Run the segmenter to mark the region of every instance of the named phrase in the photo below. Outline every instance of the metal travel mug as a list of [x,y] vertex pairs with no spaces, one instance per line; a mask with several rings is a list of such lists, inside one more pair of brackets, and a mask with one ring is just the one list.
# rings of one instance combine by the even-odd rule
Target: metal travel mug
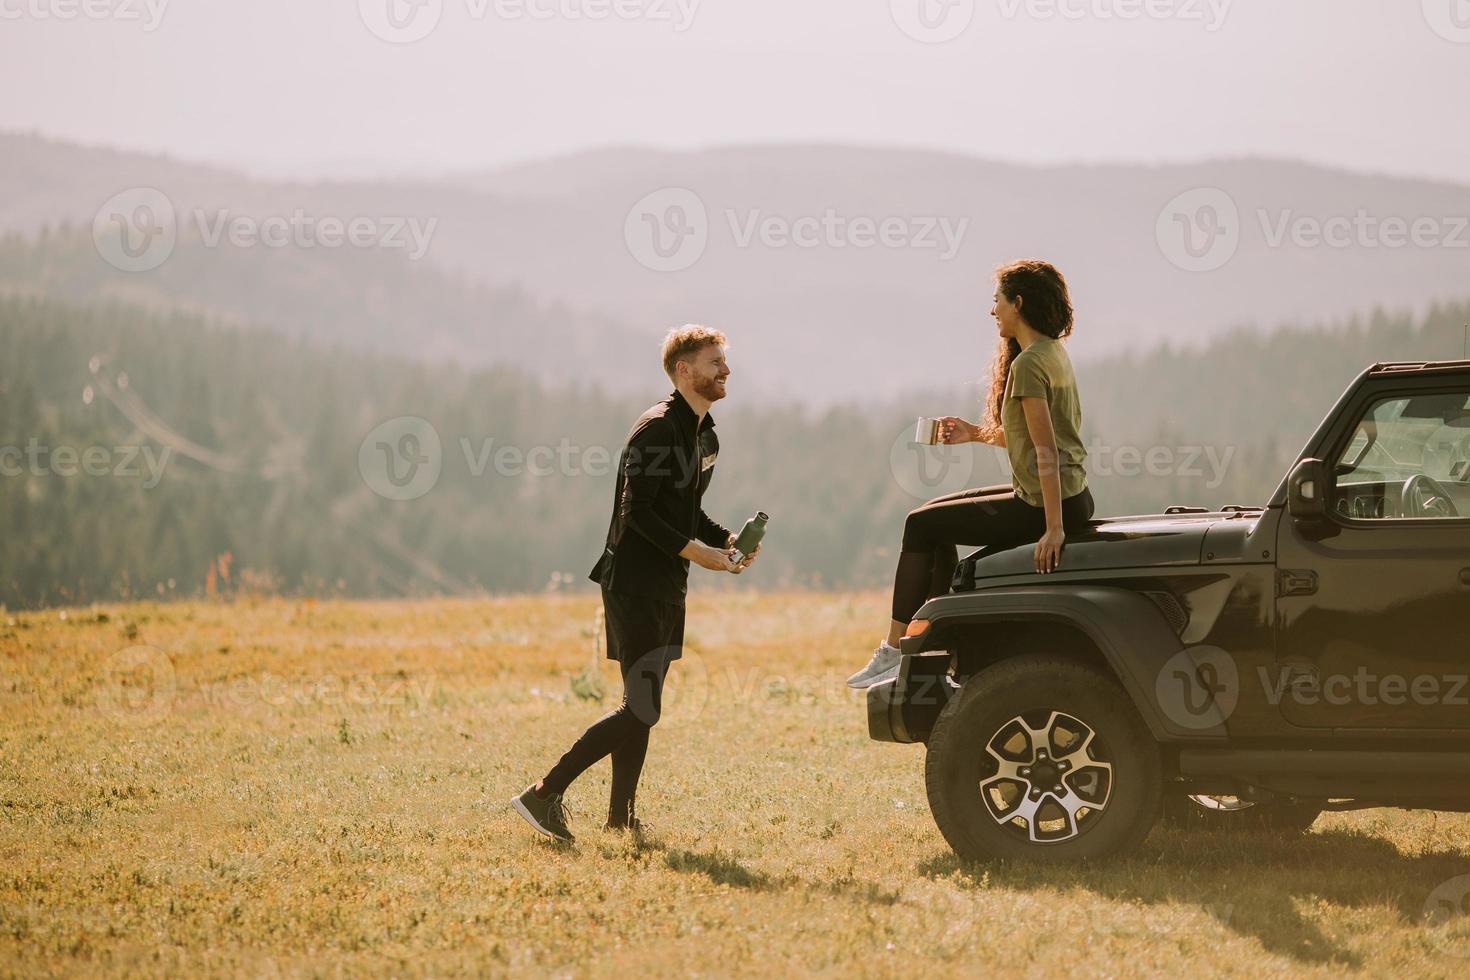
[[940,444],[940,419],[920,417],[918,420],[914,439],[915,443],[923,445],[936,446]]

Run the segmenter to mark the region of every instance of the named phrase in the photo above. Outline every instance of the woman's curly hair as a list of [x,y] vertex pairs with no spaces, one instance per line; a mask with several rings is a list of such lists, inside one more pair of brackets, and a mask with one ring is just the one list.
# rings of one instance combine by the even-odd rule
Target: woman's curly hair
[[[996,270],[995,278],[1001,293],[1013,303],[1021,302],[1021,318],[1034,330],[1049,337],[1060,339],[1072,333],[1074,320],[1073,309],[1065,279],[1053,265],[1042,260],[1026,259],[1002,265]],[[1001,411],[1011,364],[1022,348],[1016,338],[1001,338],[992,362],[987,408],[981,428],[988,439],[1001,431]]]

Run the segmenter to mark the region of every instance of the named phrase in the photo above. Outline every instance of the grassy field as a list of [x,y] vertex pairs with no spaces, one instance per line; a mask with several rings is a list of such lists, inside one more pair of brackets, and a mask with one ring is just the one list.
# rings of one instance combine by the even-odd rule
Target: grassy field
[[642,843],[599,829],[606,810],[608,763],[596,765],[567,794],[578,844],[563,848],[535,835],[506,805],[621,694],[616,665],[596,659],[595,597],[368,603],[265,600],[0,613],[0,973],[332,975],[551,974],[974,974],[981,970],[1030,975],[1463,975],[1470,967],[1470,918],[1429,914],[1470,889],[1470,818],[1383,810],[1322,817],[1307,838],[1290,842],[1198,837],[1158,829],[1137,857],[1107,866],[1048,871],[957,863],[934,828],[922,791],[923,748],[869,742],[860,697],[841,681],[864,661],[886,616],[881,595],[743,596],[691,601],[687,656],[673,668],[664,717],[653,733],[638,809],[652,831]]

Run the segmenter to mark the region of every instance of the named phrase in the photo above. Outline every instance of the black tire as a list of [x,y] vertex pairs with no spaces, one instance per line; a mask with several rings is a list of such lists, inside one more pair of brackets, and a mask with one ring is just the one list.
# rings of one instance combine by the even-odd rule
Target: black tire
[[[1002,661],[970,677],[941,712],[927,749],[925,771],[928,800],[939,830],[956,854],[968,860],[1017,860],[1053,864],[1099,859],[1128,852],[1142,842],[1157,820],[1162,789],[1160,751],[1125,693],[1111,676],[1079,663],[1050,656],[1030,655]],[[1053,747],[1046,758],[1020,768],[1026,758],[1039,759],[1042,740]],[[1063,785],[1061,794],[1049,792],[1031,779]],[[1077,728],[1091,730],[1091,738],[1066,739]],[[1034,825],[1019,812],[1036,805]],[[1039,802],[1028,803],[1032,793],[1041,793]]]
[[1163,819],[1166,825],[1174,828],[1207,833],[1265,833],[1291,836],[1306,833],[1323,810],[1320,804],[1299,800],[1276,800],[1252,803],[1239,809],[1231,808],[1233,797],[1211,798],[1226,801],[1224,807],[1213,806],[1187,795],[1171,793],[1164,796]]

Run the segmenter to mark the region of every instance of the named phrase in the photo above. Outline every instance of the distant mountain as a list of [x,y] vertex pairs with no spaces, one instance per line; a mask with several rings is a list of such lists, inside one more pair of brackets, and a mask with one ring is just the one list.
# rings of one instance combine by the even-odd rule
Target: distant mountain
[[[1194,346],[1235,328],[1342,319],[1373,309],[1425,311],[1436,301],[1458,301],[1470,293],[1470,187],[1267,160],[1236,160],[1185,165],[1027,167],[927,151],[831,146],[733,147],[694,152],[611,148],[438,181],[298,184],[259,181],[218,169],[10,135],[0,139],[0,227],[33,235],[45,224],[66,220],[88,226],[101,203],[125,188],[147,184],[165,192],[179,213],[278,215],[301,209],[314,216],[409,216],[438,222],[423,265],[494,285],[517,284],[532,301],[580,312],[557,351],[588,349],[579,360],[609,378],[637,369],[667,326],[695,319],[722,325],[732,335],[732,364],[744,392],[816,402],[870,398],[920,385],[978,380],[993,345],[990,272],[1001,261],[1032,254],[1054,260],[1069,277],[1079,317],[1073,357],[1083,361],[1157,345]],[[261,281],[241,299],[247,313],[263,321],[291,317]],[[391,323],[365,320],[360,329],[398,331],[396,350],[414,350],[424,321],[404,316]],[[350,287],[339,300],[338,333],[350,343],[362,310]],[[597,336],[624,324],[627,361],[605,360]],[[657,228],[670,250],[680,241],[706,244],[661,260],[650,244]],[[222,282],[240,256],[217,248]],[[175,291],[166,274],[136,273],[134,280],[160,279],[160,292]],[[483,351],[494,360],[503,335],[490,332]],[[562,369],[552,358],[532,367],[542,375]],[[886,221],[892,247],[875,240]],[[656,272],[659,263],[688,267]]]
[[122,272],[103,261],[88,230],[61,227],[30,239],[14,233],[0,237],[0,293],[47,297],[77,304],[124,302],[162,311],[179,309],[240,326],[262,326],[321,346],[384,353],[467,367],[507,366],[543,379],[573,379],[611,391],[656,390],[665,385],[654,341],[606,317],[578,312],[535,296],[516,284],[492,285],[429,264],[416,264],[395,253],[372,250],[211,249],[194,236],[182,236],[167,261],[147,273]]

